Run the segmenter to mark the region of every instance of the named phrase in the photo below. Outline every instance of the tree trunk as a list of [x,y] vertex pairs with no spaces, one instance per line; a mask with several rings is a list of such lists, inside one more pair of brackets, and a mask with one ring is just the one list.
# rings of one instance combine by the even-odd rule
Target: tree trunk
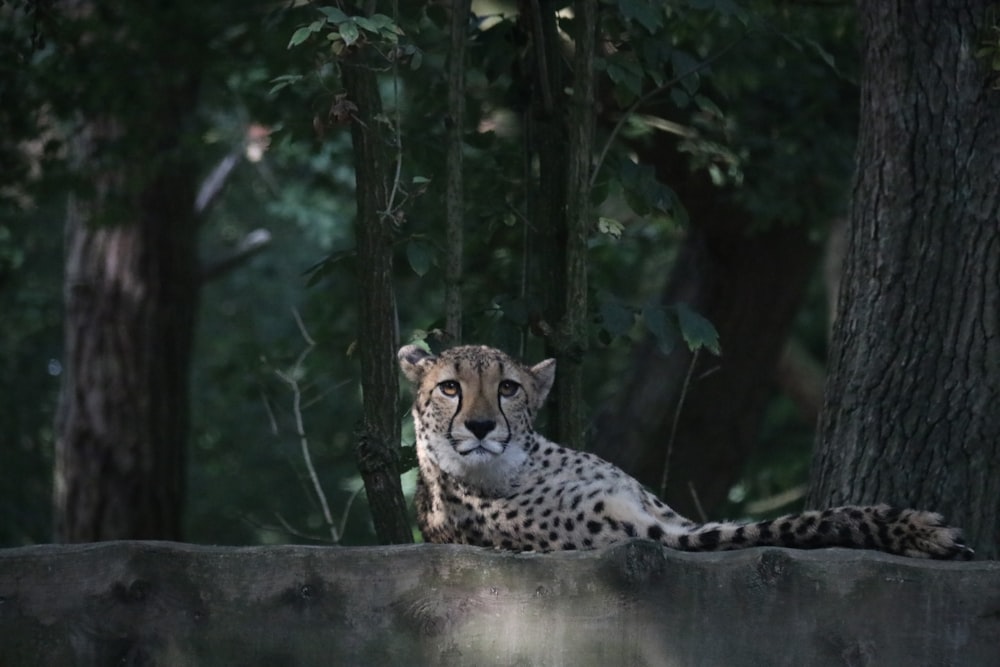
[[396,221],[390,196],[392,179],[387,147],[392,142],[383,128],[381,99],[374,70],[359,60],[341,66],[342,79],[348,98],[357,108],[351,123],[351,131],[356,177],[357,218],[355,228],[357,249],[359,316],[358,334],[363,398],[363,416],[356,451],[359,470],[363,478],[377,536],[381,543],[412,543],[412,534],[401,486],[398,464],[401,435],[398,405],[399,384],[396,351],[398,347],[397,317],[393,279],[394,226]]
[[[195,170],[181,159],[153,158],[155,172],[119,215],[105,202],[74,200],[67,213],[65,295],[65,373],[57,422],[55,478],[55,538],[60,541],[89,541],[119,539],[180,539],[185,449],[189,418],[189,369],[198,286],[194,212]],[[96,189],[114,189],[114,184],[133,183],[125,174],[129,164],[114,164],[111,175],[96,168],[90,171]],[[173,129],[181,119],[163,117],[159,126],[147,116],[142,118],[144,132],[162,132],[175,149]]]
[[451,341],[456,344],[461,343],[463,313],[462,296],[465,207],[464,203],[463,160],[465,125],[465,82],[464,69],[471,0],[453,0],[451,10],[450,36],[451,40],[448,65],[448,113],[446,219],[445,328]]
[[[661,299],[665,305],[683,301],[712,322],[720,334],[722,357],[700,353],[679,415],[669,465],[669,483],[664,500],[680,513],[694,518],[719,506],[740,475],[755,445],[776,366],[821,249],[805,220],[754,231],[751,216],[702,172],[690,173],[684,155],[677,152],[673,139],[661,134],[650,145],[638,148],[641,161],[655,165],[658,180],[670,184],[688,209],[691,225]],[[622,391],[597,419],[594,452],[617,464],[648,486],[659,489],[677,407],[693,355],[682,345],[666,357],[651,338],[635,348]]]
[[[575,4],[577,30],[572,83],[566,83],[570,76],[564,63],[565,56],[555,14],[562,4],[551,0],[520,0],[519,17],[530,41],[522,67],[526,79],[521,84],[532,93],[526,113],[529,153],[525,176],[529,184],[528,218],[531,225],[526,251],[528,262],[528,293],[532,331],[545,339],[546,354],[556,358],[559,370],[548,404],[550,437],[570,447],[581,449],[585,446],[586,417],[583,393],[582,362],[588,338],[587,273],[587,241],[590,231],[590,194],[594,117],[594,55],[596,47],[596,7],[585,1]],[[570,84],[574,89],[572,105],[564,90]],[[537,158],[537,177],[531,164]]]
[[588,239],[592,229],[591,212],[591,177],[592,171],[595,110],[595,74],[594,65],[596,45],[597,0],[579,0],[573,5],[576,21],[573,91],[570,109],[566,117],[568,136],[565,225],[566,229],[565,264],[565,291],[563,297],[563,313],[558,330],[560,380],[556,388],[559,407],[557,433],[568,446],[583,448],[588,420],[583,397],[584,380],[582,364],[588,344],[590,323],[587,293],[588,289],[587,270]]
[[189,372],[199,284],[195,207],[198,173],[191,128],[199,92],[207,29],[191,25],[187,6],[104,6],[86,1],[53,4],[53,10],[61,23],[59,51],[68,78],[75,74],[77,89],[52,91],[55,109],[71,100],[75,119],[81,122],[71,142],[77,189],[67,210],[64,291],[64,374],[56,421],[54,483],[54,528],[56,540],[181,539],[185,452],[189,423]]
[[989,64],[975,57],[980,39],[996,26],[987,25],[991,2],[976,0],[946,2],[899,0],[859,3],[865,66],[862,82],[861,126],[847,256],[809,503],[813,505],[881,501],[944,511],[952,523],[965,526],[970,544],[988,558],[1000,556],[1000,339],[1000,192],[995,181],[1000,170],[1000,92],[991,88]]
[[[524,175],[528,191],[527,216],[530,224],[527,249],[528,276],[527,293],[530,306],[533,332],[546,338],[546,354],[559,357],[553,334],[563,314],[565,287],[565,223],[567,139],[567,128],[562,116],[565,109],[563,88],[564,72],[553,7],[550,0],[522,0],[519,4],[519,20],[530,44],[524,51],[521,70],[524,79],[520,85],[531,97],[526,100],[525,123],[528,153]],[[554,414],[558,414],[559,398],[557,389],[549,397],[549,409]],[[553,420],[553,426],[557,431],[559,420]],[[537,174],[533,164],[537,159]]]

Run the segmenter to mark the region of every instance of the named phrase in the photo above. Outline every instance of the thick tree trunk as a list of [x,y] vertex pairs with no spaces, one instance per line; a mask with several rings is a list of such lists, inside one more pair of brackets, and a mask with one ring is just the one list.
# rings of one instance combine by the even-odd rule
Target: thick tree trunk
[[865,64],[862,86],[861,128],[848,248],[810,498],[812,505],[881,501],[943,511],[954,524],[965,525],[970,543],[986,558],[1000,555],[1000,267],[1000,113],[1000,93],[991,88],[989,64],[974,57],[979,40],[994,26],[986,25],[992,3],[986,0],[944,1],[859,2]]
[[[662,296],[663,304],[684,302],[709,319],[719,331],[723,352],[721,357],[700,353],[678,418],[669,465],[669,481],[665,501],[682,514],[697,517],[702,509],[709,515],[723,502],[754,449],[775,369],[821,249],[804,220],[753,231],[752,218],[723,190],[712,184],[704,172],[691,173],[669,137],[660,136],[650,145],[639,148],[641,161],[655,165],[659,181],[670,184],[686,207],[692,222]],[[659,489],[677,407],[693,355],[682,346],[665,357],[651,338],[636,346],[622,392],[601,412],[596,427],[594,452],[616,463],[650,487]]]
[[[56,423],[54,484],[55,538],[63,542],[142,538],[178,540],[181,536],[185,450],[189,421],[189,371],[199,283],[196,243],[197,164],[188,133],[199,94],[204,37],[181,6],[133,6],[126,3],[106,12],[89,2],[54,3],[53,8],[64,23],[58,50],[65,66],[80,77],[72,100],[80,124],[72,143],[78,188],[67,213],[66,236],[64,375]],[[93,81],[94,74],[116,80]]]
[[[180,539],[185,446],[188,426],[189,368],[198,289],[193,206],[195,185],[191,166],[164,162],[120,218],[108,219],[110,207],[75,199],[68,212],[65,288],[65,373],[57,425],[55,483],[55,537],[62,542],[137,538]],[[115,165],[116,177],[127,183],[126,165]],[[108,186],[108,173],[94,175],[96,186]]]
[[357,108],[351,127],[356,175],[357,218],[356,223],[359,310],[358,343],[362,372],[363,414],[356,451],[359,470],[363,478],[377,536],[382,544],[412,542],[412,534],[401,487],[398,465],[401,434],[398,406],[399,383],[396,356],[398,345],[397,317],[393,283],[393,249],[395,219],[389,195],[392,191],[391,172],[387,148],[390,143],[381,120],[382,106],[374,70],[359,61],[342,65],[342,79],[348,98]]
[[[669,466],[669,483],[664,500],[683,515],[697,517],[702,509],[709,514],[724,501],[754,449],[764,408],[770,396],[773,374],[818,255],[818,247],[803,226],[778,226],[758,234],[747,234],[736,210],[709,219],[707,224],[694,226],[682,245],[673,274],[663,295],[663,303],[685,302],[716,325],[724,349],[721,358],[701,352],[691,375],[691,381],[679,413]],[[693,354],[683,347],[664,357],[654,341],[646,340],[635,349],[624,389],[602,413],[597,425],[594,452],[626,469],[644,483],[659,489],[676,412]]]

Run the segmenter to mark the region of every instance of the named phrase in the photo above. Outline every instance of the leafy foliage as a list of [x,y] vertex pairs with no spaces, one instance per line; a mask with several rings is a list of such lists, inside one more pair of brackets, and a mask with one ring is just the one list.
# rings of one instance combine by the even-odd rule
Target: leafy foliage
[[[401,338],[424,337],[434,346],[442,325],[445,125],[459,121],[465,129],[467,273],[465,288],[466,337],[537,357],[538,306],[526,295],[524,256],[536,223],[526,218],[536,164],[524,154],[530,125],[526,68],[533,67],[529,36],[510,4],[498,3],[471,22],[465,119],[444,117],[448,17],[436,3],[399,3],[398,11],[362,16],[348,4],[274,9],[270,6],[183,2],[172,25],[145,24],[136,12],[61,23],[50,33],[75,48],[86,31],[110,38],[116,20],[134,21],[137,34],[169,40],[170,31],[195,29],[213,53],[192,127],[179,128],[208,173],[217,160],[242,144],[251,122],[269,128],[270,144],[259,162],[242,161],[205,221],[200,241],[206,263],[225,255],[254,229],[267,228],[274,238],[267,251],[203,289],[196,354],[187,533],[194,542],[253,543],[303,539],[296,533],[322,535],[323,517],[305,480],[287,385],[274,372],[289,370],[305,343],[292,311],[298,312],[317,346],[299,380],[304,393],[303,416],[317,467],[334,507],[343,510],[359,485],[351,458],[352,428],[358,417],[353,219],[353,175],[348,132],[351,114],[337,78],[338,58],[371,46],[371,65],[381,71],[387,123],[394,131],[400,156],[396,276]],[[590,240],[591,344],[603,361],[585,365],[595,404],[614,391],[633,341],[650,334],[666,355],[681,345],[721,355],[724,344],[711,324],[683,302],[662,304],[656,299],[689,221],[682,200],[651,166],[637,163],[632,147],[663,131],[676,135],[691,159],[689,168],[708,171],[756,214],[754,224],[810,224],[841,206],[844,177],[849,167],[853,113],[844,100],[852,69],[849,23],[824,11],[728,0],[611,0],[601,3],[601,86],[606,90],[593,193],[595,212]],[[42,209],[16,201],[5,183],[0,195],[17,212],[16,223],[0,222],[0,308],[7,319],[0,343],[5,362],[3,422],[18,454],[0,473],[29,481],[1,483],[4,517],[30,506],[0,541],[18,543],[46,540],[48,480],[56,387],[49,360],[59,361],[59,195]],[[16,143],[3,146],[4,177],[29,196],[66,191],[65,172],[56,170],[62,140],[72,134],[72,110],[101,104],[143,107],[143,91],[153,84],[125,45],[103,38],[87,63],[72,59],[58,43],[33,37],[35,17],[22,13],[0,26],[0,44],[18,51],[10,77],[0,77],[6,94],[0,120]],[[348,515],[345,543],[372,540],[361,498]],[[807,165],[817,171],[815,192],[790,192],[786,175]],[[40,140],[35,164],[47,177],[33,184],[20,143]],[[560,28],[571,29],[573,17],[562,17]],[[776,423],[795,420],[775,412]]]

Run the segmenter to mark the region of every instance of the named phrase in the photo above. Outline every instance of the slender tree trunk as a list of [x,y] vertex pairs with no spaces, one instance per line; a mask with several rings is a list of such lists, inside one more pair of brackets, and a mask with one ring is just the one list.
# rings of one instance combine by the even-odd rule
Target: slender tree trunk
[[361,364],[363,400],[363,417],[356,450],[358,466],[363,478],[377,536],[381,543],[412,543],[412,534],[401,487],[398,465],[401,434],[398,406],[399,383],[396,356],[398,345],[397,315],[393,283],[394,219],[391,198],[393,172],[387,150],[390,142],[381,119],[382,105],[374,70],[359,61],[342,63],[342,79],[348,98],[357,108],[351,125],[356,181],[357,214],[356,225],[359,312],[358,343]]
[[[590,181],[593,141],[595,87],[593,62],[596,45],[596,6],[586,1],[575,4],[577,29],[572,83],[566,84],[570,73],[566,71],[563,47],[556,22],[556,12],[562,5],[551,0],[520,0],[518,14],[531,43],[522,69],[526,74],[525,89],[532,90],[526,123],[532,157],[537,159],[537,176],[532,165],[525,176],[532,184],[527,215],[532,226],[527,249],[532,332],[545,338],[547,354],[556,358],[559,370],[549,401],[550,436],[570,447],[584,448],[587,419],[583,398],[582,362],[588,339],[587,270],[586,244],[590,231]],[[571,105],[564,89],[572,84],[574,92]]]
[[590,204],[595,112],[595,80],[594,61],[596,45],[597,0],[580,0],[574,4],[576,23],[573,90],[570,111],[567,117],[569,138],[565,224],[566,230],[564,311],[558,332],[558,340],[561,354],[558,358],[560,379],[557,388],[560,410],[558,416],[558,432],[564,443],[577,448],[584,446],[588,414],[583,399],[583,372],[582,363],[588,344],[589,334],[587,264],[587,242],[592,229]]
[[463,176],[463,158],[465,123],[465,85],[464,72],[465,56],[471,0],[452,0],[451,43],[448,68],[448,113],[449,119],[447,161],[445,303],[446,323],[445,327],[452,341],[459,343],[462,339],[462,291],[464,244],[463,237],[465,214]]
[[[566,242],[565,211],[566,200],[567,128],[563,118],[565,108],[563,88],[564,71],[552,0],[520,0],[519,19],[530,42],[530,48],[526,49],[522,69],[525,79],[522,83],[523,90],[531,90],[525,124],[529,138],[529,158],[525,178],[529,185],[528,217],[531,227],[528,237],[528,295],[531,308],[532,327],[535,334],[545,337],[547,354],[558,357],[559,353],[554,336],[556,327],[563,315],[566,274],[564,270]],[[549,408],[555,415],[560,411],[558,385],[561,381],[561,370],[556,379],[557,389],[550,395]],[[562,439],[562,434],[558,433],[558,420],[554,420],[554,437]],[[533,163],[537,159],[537,172]]]
[[992,88],[989,64],[974,57],[980,40],[995,26],[986,24],[993,3],[985,0],[859,2],[865,68],[862,83],[861,126],[847,256],[809,501],[814,505],[881,501],[938,510],[967,529],[967,538],[982,556],[1000,556],[1000,278],[1000,113],[1000,92]]
[[[173,129],[155,123],[179,124],[180,118],[143,117],[143,130],[161,132],[166,136],[165,155],[144,158],[154,171],[133,201],[121,201],[122,210],[96,199],[74,198],[67,215],[65,295],[65,373],[57,422],[55,480],[55,536],[58,541],[90,541],[116,539],[180,539],[185,451],[189,417],[189,370],[198,287],[194,213],[195,171],[178,153]],[[118,187],[135,182],[127,164],[115,165],[110,173],[93,167],[91,184],[98,190],[119,195]]]

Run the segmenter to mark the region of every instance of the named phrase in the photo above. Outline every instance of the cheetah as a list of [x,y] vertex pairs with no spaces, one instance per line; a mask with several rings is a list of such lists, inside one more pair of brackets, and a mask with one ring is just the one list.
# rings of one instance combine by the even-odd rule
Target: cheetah
[[415,502],[419,527],[427,542],[468,544],[518,551],[549,551],[599,548],[632,538],[645,538],[682,551],[730,550],[758,546],[779,546],[795,548],[848,547],[879,550],[919,558],[970,558],[973,552],[965,546],[959,529],[944,525],[940,514],[887,506],[847,506],[799,513],[757,523],[697,523],[681,516],[619,468],[593,454],[562,447],[533,431],[534,420],[553,384],[556,365],[551,358],[528,368],[498,349],[484,346],[459,346],[435,356],[414,344],[401,347],[397,356],[403,373],[413,386],[413,414],[419,475]]

